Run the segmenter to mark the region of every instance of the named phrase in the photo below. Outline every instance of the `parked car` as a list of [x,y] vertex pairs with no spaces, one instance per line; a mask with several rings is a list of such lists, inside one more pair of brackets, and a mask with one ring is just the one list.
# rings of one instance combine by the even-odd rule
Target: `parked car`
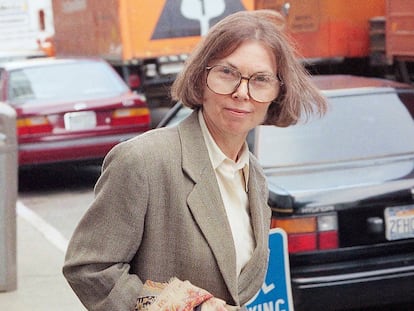
[[[248,145],[263,167],[269,186],[269,203],[273,212],[272,226],[282,228],[287,231],[293,299],[296,311],[325,310],[344,310],[354,308],[378,307],[390,304],[414,303],[414,124],[412,115],[414,110],[414,87],[385,80],[348,76],[316,76],[312,78],[329,100],[327,116],[311,118],[308,122],[285,128],[270,126],[259,126],[248,135]],[[190,110],[177,103],[161,122],[159,126],[173,126],[189,114]]]
[[101,59],[73,58],[60,59],[54,58],[40,58],[34,59],[9,62],[0,64],[0,99],[15,109],[17,116],[18,148],[19,166],[73,161],[100,160],[116,144],[143,132],[150,128],[150,113],[143,95],[132,92],[110,65]]

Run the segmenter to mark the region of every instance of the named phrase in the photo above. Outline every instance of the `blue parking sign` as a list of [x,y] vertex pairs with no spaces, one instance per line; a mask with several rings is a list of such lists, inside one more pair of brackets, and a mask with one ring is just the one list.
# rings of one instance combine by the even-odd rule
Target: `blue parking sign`
[[247,311],[294,311],[293,306],[291,290],[290,276],[289,261],[287,243],[287,236],[285,231],[279,228],[270,229],[269,238],[269,247],[270,251],[268,268],[266,277],[261,289],[246,305]]

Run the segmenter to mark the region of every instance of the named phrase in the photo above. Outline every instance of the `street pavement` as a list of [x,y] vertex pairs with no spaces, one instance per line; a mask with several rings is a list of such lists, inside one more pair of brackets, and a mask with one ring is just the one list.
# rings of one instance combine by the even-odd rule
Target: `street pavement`
[[17,290],[12,291],[0,292],[0,310],[9,311],[57,311],[82,311],[86,310],[70,288],[62,274],[62,266],[64,259],[64,252],[48,241],[43,234],[24,218],[17,215]]

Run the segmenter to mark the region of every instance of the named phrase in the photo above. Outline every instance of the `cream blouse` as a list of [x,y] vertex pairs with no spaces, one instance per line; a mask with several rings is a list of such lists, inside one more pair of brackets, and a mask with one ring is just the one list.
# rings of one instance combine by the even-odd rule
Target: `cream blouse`
[[211,162],[215,172],[231,229],[235,247],[237,262],[237,275],[239,275],[244,266],[250,259],[255,246],[255,242],[250,219],[249,206],[247,190],[249,171],[249,153],[247,143],[245,143],[240,154],[239,158],[236,162],[226,156],[216,144],[207,127],[201,109],[198,115],[202,132],[208,151]]

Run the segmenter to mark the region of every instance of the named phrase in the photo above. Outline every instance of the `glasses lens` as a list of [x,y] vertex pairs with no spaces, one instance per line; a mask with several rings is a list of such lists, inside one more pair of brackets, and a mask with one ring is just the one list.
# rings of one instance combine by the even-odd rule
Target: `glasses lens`
[[278,96],[280,88],[280,81],[274,76],[270,74],[261,73],[257,73],[250,77],[249,82],[249,92],[251,97],[255,100],[259,102],[268,102],[274,100]]
[[210,68],[208,73],[207,80],[207,86],[214,92],[218,94],[225,95],[233,93],[238,85],[241,79],[241,75],[238,71],[228,67],[218,65]]

